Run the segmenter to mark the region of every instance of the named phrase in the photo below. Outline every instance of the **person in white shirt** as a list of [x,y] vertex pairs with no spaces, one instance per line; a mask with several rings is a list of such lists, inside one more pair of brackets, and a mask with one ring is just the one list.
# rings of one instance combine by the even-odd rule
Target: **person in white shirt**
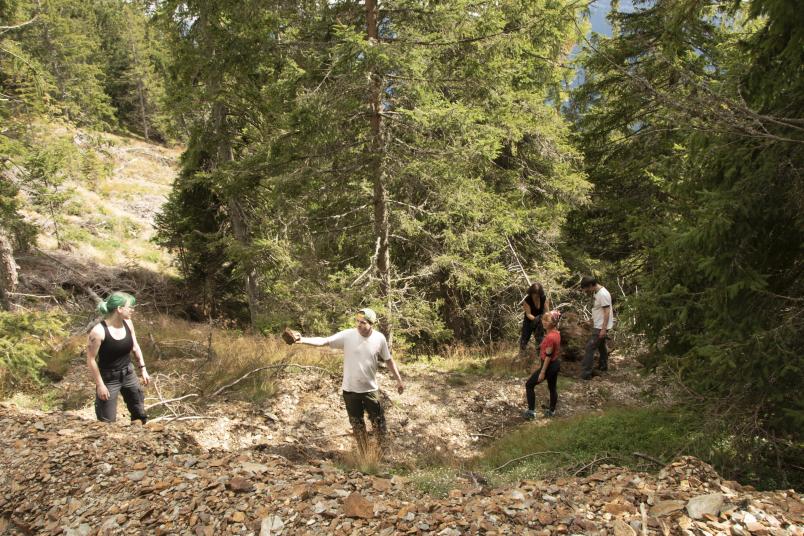
[[359,448],[364,449],[368,439],[364,417],[364,412],[368,414],[379,443],[382,445],[386,431],[386,423],[383,409],[379,396],[379,391],[376,375],[379,361],[383,361],[397,381],[397,390],[401,395],[404,391],[404,385],[397,367],[391,356],[385,336],[372,328],[377,321],[376,312],[368,307],[358,311],[355,318],[356,328],[348,329],[327,337],[304,337],[295,332],[296,342],[313,346],[327,346],[337,349],[342,349],[344,353],[344,367],[342,389],[348,416]]
[[611,296],[607,289],[599,284],[594,276],[584,276],[581,281],[581,289],[586,293],[594,296],[594,304],[592,309],[593,333],[586,345],[584,358],[582,362],[582,368],[581,379],[590,380],[594,375],[593,370],[595,351],[599,352],[598,370],[605,372],[608,368],[608,352],[606,341],[608,331],[613,328],[614,318]]

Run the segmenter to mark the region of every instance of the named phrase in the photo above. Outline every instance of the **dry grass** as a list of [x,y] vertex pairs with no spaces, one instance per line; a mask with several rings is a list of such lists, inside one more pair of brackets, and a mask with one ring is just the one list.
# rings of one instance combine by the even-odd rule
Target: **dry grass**
[[[256,401],[273,396],[276,392],[275,379],[278,373],[296,373],[299,369],[288,364],[319,367],[337,374],[342,362],[341,357],[328,351],[298,346],[287,346],[279,337],[255,335],[210,325],[193,323],[163,315],[158,315],[137,323],[139,341],[149,362],[155,361],[156,368],[167,375],[186,374],[188,361],[192,364],[193,372],[192,387],[204,395],[209,395],[234,382],[241,380],[220,393],[230,397]],[[168,392],[164,396],[180,396],[188,393]],[[266,369],[247,375],[260,368]]]
[[457,345],[447,348],[443,354],[419,357],[410,363],[406,363],[406,367],[422,368],[446,373],[454,376],[454,381],[460,384],[465,380],[464,375],[477,375],[497,377],[509,377],[513,375],[521,375],[526,367],[525,361],[518,358],[518,346],[507,343],[487,346],[473,346]]
[[368,441],[363,444],[355,441],[355,446],[349,451],[344,453],[341,458],[341,463],[346,470],[354,471],[358,471],[365,474],[377,474],[381,472],[382,466],[382,448],[374,437],[370,437]]

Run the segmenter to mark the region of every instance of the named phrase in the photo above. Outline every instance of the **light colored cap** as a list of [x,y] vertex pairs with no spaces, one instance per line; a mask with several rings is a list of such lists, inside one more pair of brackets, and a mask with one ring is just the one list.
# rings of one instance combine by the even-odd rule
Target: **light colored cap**
[[375,324],[377,320],[377,314],[373,309],[369,308],[363,308],[358,311],[358,314],[362,314],[365,320],[371,324]]

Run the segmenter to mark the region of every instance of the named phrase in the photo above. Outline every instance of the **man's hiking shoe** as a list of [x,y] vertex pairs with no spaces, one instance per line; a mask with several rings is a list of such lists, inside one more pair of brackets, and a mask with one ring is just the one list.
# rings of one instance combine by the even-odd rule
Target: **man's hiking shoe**
[[534,420],[536,416],[534,411],[532,410],[527,410],[522,413],[523,418],[527,420]]
[[551,418],[555,416],[555,410],[544,409],[544,417]]

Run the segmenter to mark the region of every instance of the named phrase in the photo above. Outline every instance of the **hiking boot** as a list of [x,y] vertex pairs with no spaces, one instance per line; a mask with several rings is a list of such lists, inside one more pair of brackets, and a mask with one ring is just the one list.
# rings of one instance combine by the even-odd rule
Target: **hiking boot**
[[549,418],[551,418],[555,416],[555,410],[545,409],[544,412],[544,417]]
[[527,410],[522,413],[522,417],[527,420],[534,420],[536,416],[534,411],[532,410]]

